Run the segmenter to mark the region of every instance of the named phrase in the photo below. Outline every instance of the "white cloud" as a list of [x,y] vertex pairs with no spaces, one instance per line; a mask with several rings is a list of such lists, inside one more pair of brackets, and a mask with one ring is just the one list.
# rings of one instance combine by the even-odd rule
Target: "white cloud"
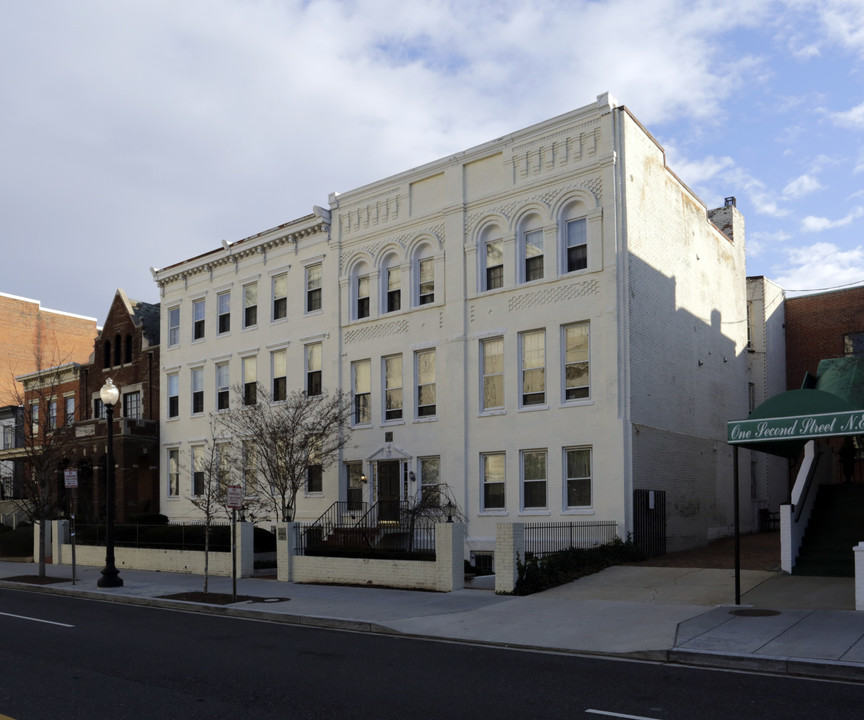
[[831,119],[839,126],[854,129],[864,129],[864,102],[848,110],[830,114]]
[[849,225],[855,220],[864,216],[864,208],[858,206],[845,216],[836,220],[832,220],[824,217],[812,216],[807,216],[801,220],[801,228],[803,232],[819,232]]
[[786,254],[786,261],[783,266],[774,268],[774,279],[782,287],[793,293],[828,289],[859,282],[864,282],[864,248],[858,246],[849,250],[844,250],[831,243],[818,242],[808,246],[801,246],[789,249]]
[[754,232],[746,235],[746,253],[748,258],[753,258],[761,256],[767,251],[774,249],[774,246],[784,243],[792,238],[790,234],[782,230],[772,232]]
[[783,195],[791,199],[799,198],[817,191],[823,188],[817,179],[809,175],[805,174],[793,180],[784,187],[783,191]]

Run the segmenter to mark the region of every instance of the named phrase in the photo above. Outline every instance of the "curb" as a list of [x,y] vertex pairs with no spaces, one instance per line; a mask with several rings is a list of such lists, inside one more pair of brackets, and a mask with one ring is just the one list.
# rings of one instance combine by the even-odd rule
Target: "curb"
[[765,656],[726,654],[706,651],[693,651],[672,648],[668,653],[668,661],[672,663],[698,667],[751,671],[818,679],[838,680],[864,683],[864,663],[777,656]]
[[371,621],[278,613],[251,609],[248,605],[224,606],[150,597],[115,595],[52,585],[38,585],[0,580],[0,588],[105,602],[122,603],[146,607],[316,628],[395,636],[406,638],[458,643],[470,645],[590,657],[628,660],[663,664],[667,663],[699,668],[709,668],[766,673],[806,678],[864,683],[864,663],[789,657],[728,654],[706,651],[696,651],[672,648],[667,650],[647,650],[615,653],[500,642],[405,632]]

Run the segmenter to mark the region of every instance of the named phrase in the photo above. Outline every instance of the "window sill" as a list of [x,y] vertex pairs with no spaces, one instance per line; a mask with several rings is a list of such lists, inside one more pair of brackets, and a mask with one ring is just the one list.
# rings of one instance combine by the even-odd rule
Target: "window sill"
[[257,330],[258,329],[258,325],[256,324],[254,325],[244,326],[241,331],[244,332]]
[[487,510],[482,510],[478,512],[478,517],[505,517],[509,516],[509,512],[505,509],[498,510],[492,509]]
[[437,416],[432,416],[428,417],[418,417],[413,420],[414,423],[422,423],[437,422],[438,420]]
[[231,336],[231,331],[225,331],[227,332],[218,333],[216,334],[216,338],[226,338]]
[[562,510],[562,515],[572,515],[570,516],[580,515],[584,516],[589,515],[595,515],[596,513],[593,508],[585,507],[587,508],[569,508],[563,511]]
[[545,404],[539,404],[535,405],[522,406],[518,410],[518,412],[531,412],[538,411],[549,410],[549,405]]
[[178,416],[168,417],[166,420],[166,422],[174,422],[179,421],[179,414]]
[[169,502],[175,502],[180,500],[181,499],[179,495],[170,495],[165,499]]
[[403,417],[403,419],[386,420],[381,423],[381,427],[405,425],[405,421]]
[[594,404],[594,400],[590,398],[583,398],[585,399],[571,400],[566,400],[561,403],[561,407],[572,407],[589,406]]
[[191,340],[191,344],[198,344],[206,342],[206,337],[202,337],[202,338],[193,339]]
[[324,497],[325,493],[322,491],[318,491],[314,492],[307,492],[305,493],[305,497],[313,498]]
[[304,313],[304,317],[322,315],[324,312],[323,308],[319,309],[310,311],[305,311]]
[[277,324],[284,323],[288,322],[288,317],[286,316],[284,317],[276,318],[272,318],[271,320],[271,324]]
[[519,512],[519,516],[550,516],[552,512],[547,509],[541,509],[523,509]]
[[374,426],[371,422],[369,423],[353,424],[351,425],[352,429],[370,429]]
[[506,415],[507,411],[503,408],[499,409],[483,410],[478,413],[478,417],[482,417],[497,416]]

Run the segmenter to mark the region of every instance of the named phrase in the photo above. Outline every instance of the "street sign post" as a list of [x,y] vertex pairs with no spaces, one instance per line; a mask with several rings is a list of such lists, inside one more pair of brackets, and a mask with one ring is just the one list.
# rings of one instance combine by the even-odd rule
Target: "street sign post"
[[232,599],[235,603],[237,598],[236,587],[237,576],[236,569],[236,529],[237,509],[241,509],[243,505],[243,488],[239,485],[230,485],[226,487],[226,493],[227,505],[232,511],[232,530],[231,534],[232,550]]

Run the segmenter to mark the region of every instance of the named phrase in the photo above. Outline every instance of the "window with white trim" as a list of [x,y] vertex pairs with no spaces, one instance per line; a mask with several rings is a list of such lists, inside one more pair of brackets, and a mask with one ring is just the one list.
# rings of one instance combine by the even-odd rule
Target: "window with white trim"
[[434,348],[415,352],[415,366],[417,395],[417,418],[432,417],[437,415],[436,394],[436,353]]
[[481,248],[483,267],[483,277],[482,290],[487,291],[503,287],[503,272],[504,268],[503,241],[499,236],[488,240],[483,243]]
[[48,402],[48,417],[47,430],[52,431],[56,429],[57,425],[57,415],[58,407],[56,399],[53,399]]
[[256,487],[257,471],[256,442],[251,440],[243,440],[241,454],[242,469],[241,476],[244,493]]
[[421,494],[421,498],[428,503],[433,504],[440,504],[442,500],[440,489],[440,459],[437,455],[430,457],[422,457],[418,458],[418,469]]
[[168,414],[168,418],[175,418],[179,416],[179,374],[175,373],[172,373],[167,376]]
[[230,291],[226,291],[217,294],[217,333],[222,334],[230,331]]
[[323,493],[323,467],[320,457],[320,445],[316,443],[310,452],[306,475],[306,492],[309,494],[319,494]]
[[352,385],[353,407],[353,424],[362,425],[371,423],[371,407],[370,403],[371,389],[371,360],[360,360],[352,363]]
[[287,273],[282,273],[272,278],[272,296],[273,300],[272,311],[272,320],[284,319],[287,315]]
[[257,282],[248,284],[243,287],[243,302],[244,306],[243,327],[245,328],[257,326],[258,287]]
[[75,422],[75,396],[68,396],[64,398],[64,424],[68,425]]
[[521,406],[542,405],[546,403],[545,362],[545,332],[541,330],[524,332],[519,334],[520,342]]
[[322,263],[316,263],[306,267],[305,271],[306,279],[306,313],[318,311],[322,309]]
[[200,496],[204,494],[206,479],[206,469],[205,446],[192,446],[192,494],[196,496]]
[[285,401],[287,396],[287,350],[281,349],[271,352],[272,394],[272,401],[277,402]]
[[385,390],[384,395],[384,422],[402,419],[403,415],[403,389],[402,354],[383,358],[383,364],[384,386]]
[[204,412],[204,371],[203,367],[191,368],[192,413],[193,414],[200,414]]
[[257,358],[253,356],[242,358],[242,376],[244,405],[254,405],[257,401]]
[[423,305],[433,303],[435,299],[434,257],[423,257],[418,260],[417,267],[417,284],[418,291],[417,305]]
[[528,282],[544,278],[544,253],[543,230],[540,217],[535,214],[531,214],[520,222],[518,234],[519,282]]
[[[385,292],[385,303],[384,312],[388,313],[397,311],[401,309],[401,267],[392,265],[384,268]],[[394,258],[391,262],[395,262]]]
[[37,437],[39,433],[39,403],[32,403],[30,406],[30,414],[31,434],[33,437]]
[[370,277],[367,273],[356,278],[356,318],[361,319],[369,317],[370,313]]
[[527,510],[534,509],[547,509],[547,454],[545,450],[521,451],[521,475],[523,508]]
[[566,495],[566,508],[575,508],[590,507],[592,503],[592,447],[581,447],[579,448],[564,448],[564,467]]
[[205,300],[202,298],[193,301],[192,309],[193,317],[193,340],[199,340],[205,338],[205,311],[206,309]]
[[566,269],[567,273],[587,269],[587,220],[584,218],[580,218],[566,221],[565,225]]
[[215,369],[216,393],[217,393],[216,404],[217,411],[229,409],[230,401],[230,381],[229,364],[226,362],[216,364]]
[[179,497],[179,450],[176,448],[171,448],[167,450],[168,486],[168,497]]
[[482,510],[500,510],[505,508],[505,453],[486,453],[481,455],[482,496]]
[[309,397],[321,395],[323,391],[322,376],[322,343],[310,343],[304,347],[306,372],[306,393]]
[[563,337],[564,401],[568,401],[588,398],[590,394],[590,359],[589,322],[581,322],[562,327]]
[[485,411],[504,408],[503,348],[503,337],[485,339],[480,342],[482,373],[482,400],[481,409]]
[[179,305],[168,308],[168,347],[175,347],[179,345],[180,339],[180,308]]

